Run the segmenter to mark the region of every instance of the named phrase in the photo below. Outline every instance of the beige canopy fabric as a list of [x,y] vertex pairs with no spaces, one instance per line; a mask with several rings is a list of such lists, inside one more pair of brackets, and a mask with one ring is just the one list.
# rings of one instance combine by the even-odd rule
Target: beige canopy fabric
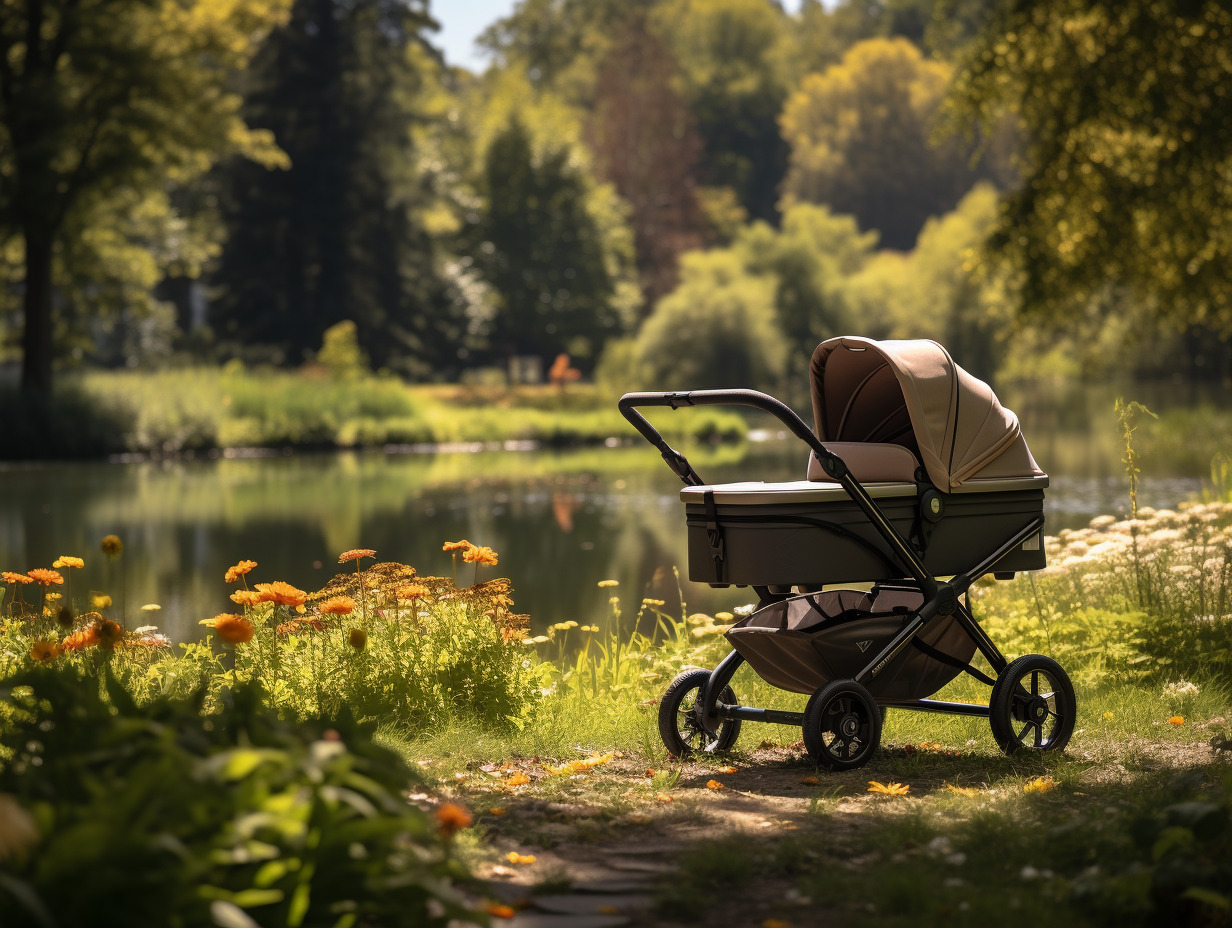
[[1042,475],[1022,437],[1016,415],[1000,405],[990,386],[960,368],[941,345],[931,340],[876,340],[846,336],[826,340],[815,349],[810,366],[816,435],[824,442],[882,442],[900,444],[917,455],[935,486],[948,491],[971,479]]

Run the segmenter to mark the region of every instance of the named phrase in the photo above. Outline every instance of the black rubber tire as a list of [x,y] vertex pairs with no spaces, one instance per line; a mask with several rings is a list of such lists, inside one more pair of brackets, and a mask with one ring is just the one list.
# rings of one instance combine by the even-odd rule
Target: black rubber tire
[[866,688],[853,680],[835,680],[816,691],[810,699],[805,709],[802,727],[805,745],[811,758],[818,766],[833,770],[853,769],[867,763],[879,745],[882,727],[883,711]]
[[[698,752],[713,753],[729,750],[739,736],[741,723],[739,719],[728,719],[721,724],[716,737],[705,730],[695,716],[694,711],[702,686],[709,680],[711,672],[705,669],[691,668],[681,673],[669,684],[659,705],[658,726],[661,738],[669,754],[680,760]],[[728,686],[720,692],[719,701],[729,705],[739,705],[732,687]]]
[[1007,755],[1020,749],[1037,750],[1063,750],[1074,731],[1076,716],[1076,701],[1072,684],[1064,669],[1054,659],[1041,655],[1026,655],[1013,660],[995,681],[990,698],[990,723],[995,740]]

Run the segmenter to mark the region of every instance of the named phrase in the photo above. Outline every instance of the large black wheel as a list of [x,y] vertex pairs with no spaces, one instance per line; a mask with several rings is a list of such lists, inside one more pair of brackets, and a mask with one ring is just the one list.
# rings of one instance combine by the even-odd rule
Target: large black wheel
[[1022,748],[1033,750],[1063,750],[1074,730],[1076,714],[1076,702],[1072,684],[1067,674],[1055,660],[1042,655],[1027,655],[1013,660],[998,677],[993,687],[990,702],[990,720],[993,736],[1004,752],[1009,754]]
[[879,744],[882,726],[883,712],[867,689],[853,680],[835,680],[815,692],[806,706],[803,721],[803,740],[811,758],[819,766],[834,770],[852,769],[867,763]]
[[[697,752],[710,753],[728,750],[735,743],[740,731],[740,719],[727,719],[722,722],[716,735],[709,733],[702,724],[699,698],[703,685],[710,679],[711,671],[693,668],[680,673],[669,685],[660,703],[658,715],[658,728],[667,751],[675,758],[684,758]],[[739,705],[732,687],[726,686],[719,695],[719,701],[729,705]]]

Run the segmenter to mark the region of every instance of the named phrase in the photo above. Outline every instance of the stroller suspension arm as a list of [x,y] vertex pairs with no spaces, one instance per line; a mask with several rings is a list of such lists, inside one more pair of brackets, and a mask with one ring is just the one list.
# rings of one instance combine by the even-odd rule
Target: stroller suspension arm
[[[787,405],[765,393],[744,389],[729,390],[701,390],[685,392],[641,393],[626,393],[618,403],[619,410],[638,431],[659,450],[670,468],[689,486],[700,486],[704,483],[684,457],[669,446],[659,433],[636,408],[640,406],[664,406],[673,408],[708,405],[742,405],[760,409],[775,416],[797,437],[804,441],[816,455],[828,476],[839,483],[872,523],[906,571],[919,583],[926,597],[930,599],[938,594],[938,586],[914,551],[884,516],[860,483],[853,478],[844,462],[821,442],[805,422]],[[950,610],[954,597],[945,596],[941,611]]]

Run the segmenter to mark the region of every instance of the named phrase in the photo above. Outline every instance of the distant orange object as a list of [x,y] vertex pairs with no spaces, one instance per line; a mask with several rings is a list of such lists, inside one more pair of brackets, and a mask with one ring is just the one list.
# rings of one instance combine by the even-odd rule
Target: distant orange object
[[562,352],[556,358],[548,372],[548,379],[553,383],[563,387],[565,383],[578,380],[581,376],[581,372],[570,366],[570,358],[568,354]]

